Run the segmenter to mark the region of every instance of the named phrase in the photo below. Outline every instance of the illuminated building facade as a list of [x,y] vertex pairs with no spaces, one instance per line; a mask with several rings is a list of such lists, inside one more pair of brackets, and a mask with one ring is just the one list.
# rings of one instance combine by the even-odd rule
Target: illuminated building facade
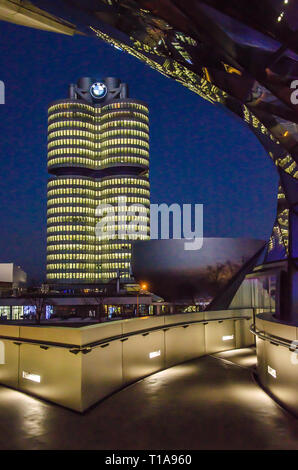
[[[149,184],[149,133],[148,108],[145,102],[128,98],[128,86],[115,78],[107,78],[100,82],[86,76],[78,80],[77,85],[70,85],[69,98],[51,103],[48,112],[48,171],[52,175],[48,183],[47,233],[47,279],[50,284],[94,283],[107,282],[119,276],[125,281],[130,281],[131,244],[133,240],[144,240],[149,238],[150,189]],[[133,234],[118,235],[129,224],[133,223],[133,217],[127,209],[133,204],[143,204],[138,215],[138,226]],[[96,227],[101,218],[105,216],[106,226],[104,236],[97,235]],[[106,212],[100,213],[97,209],[99,205],[109,205]]]

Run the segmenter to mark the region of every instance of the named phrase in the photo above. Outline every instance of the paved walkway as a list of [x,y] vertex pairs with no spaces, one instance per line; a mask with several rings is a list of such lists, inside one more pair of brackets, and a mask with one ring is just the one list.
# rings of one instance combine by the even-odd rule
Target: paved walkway
[[298,449],[298,419],[293,418],[272,401],[254,382],[251,376],[251,369],[255,362],[254,350],[244,349],[200,358],[158,373],[138,382],[117,393],[82,415],[4,387],[0,387],[0,449],[153,449],[157,450],[166,449]]

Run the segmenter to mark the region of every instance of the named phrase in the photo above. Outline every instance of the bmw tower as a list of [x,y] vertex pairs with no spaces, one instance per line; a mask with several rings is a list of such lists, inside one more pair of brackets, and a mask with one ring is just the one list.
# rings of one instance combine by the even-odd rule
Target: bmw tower
[[[125,283],[131,281],[130,271],[131,247],[134,240],[145,240],[149,238],[150,193],[149,180],[149,135],[148,106],[143,102],[129,97],[127,84],[123,83],[118,79],[109,77],[101,81],[85,76],[69,86],[69,98],[50,103],[48,111],[48,170],[51,176],[48,183],[47,232],[47,280],[49,284],[85,284],[105,283],[119,276]],[[139,216],[137,233],[117,236],[132,219],[126,208],[134,204],[141,204]],[[101,237],[96,233],[96,226],[104,214],[106,222],[106,235]],[[107,207],[105,213],[98,211],[99,207]],[[113,214],[109,218],[109,209]],[[123,206],[119,202],[124,201]]]

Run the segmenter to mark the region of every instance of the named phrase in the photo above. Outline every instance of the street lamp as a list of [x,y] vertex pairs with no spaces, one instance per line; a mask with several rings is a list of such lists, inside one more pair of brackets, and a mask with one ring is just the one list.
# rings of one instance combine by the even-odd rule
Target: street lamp
[[144,282],[140,284],[140,289],[137,293],[137,315],[139,315],[139,297],[140,293],[143,293],[143,291],[147,291],[148,287],[148,285]]

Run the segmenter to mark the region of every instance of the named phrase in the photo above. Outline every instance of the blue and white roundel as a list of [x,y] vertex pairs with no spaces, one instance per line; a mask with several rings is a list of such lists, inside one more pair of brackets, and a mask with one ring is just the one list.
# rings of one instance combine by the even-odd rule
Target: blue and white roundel
[[103,83],[97,82],[93,84],[92,84],[90,88],[90,92],[92,96],[96,99],[101,99],[106,96],[107,92],[107,88],[105,84]]

